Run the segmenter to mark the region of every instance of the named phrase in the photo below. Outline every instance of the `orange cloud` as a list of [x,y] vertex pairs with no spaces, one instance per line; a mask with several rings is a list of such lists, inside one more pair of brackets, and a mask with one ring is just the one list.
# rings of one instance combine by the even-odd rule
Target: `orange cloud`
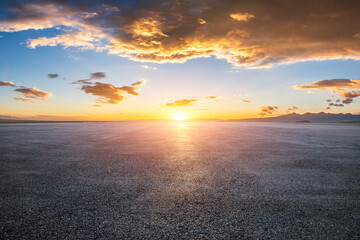
[[31,99],[26,98],[22,97],[15,97],[12,99],[26,102],[32,102]]
[[276,106],[262,106],[261,108],[260,106],[260,111],[259,115],[263,116],[267,115],[271,115],[273,112],[277,112],[278,111],[278,107]]
[[193,106],[196,102],[204,100],[212,100],[220,98],[217,96],[209,96],[201,99],[193,99],[195,98],[189,99],[184,99],[173,101],[175,102],[167,103],[164,105],[167,107],[182,107]]
[[198,23],[201,24],[206,24],[206,21],[204,19],[200,18],[198,18]]
[[247,103],[251,103],[253,101],[247,100],[242,100],[242,102]]
[[38,89],[36,88],[30,88],[22,86],[22,87],[15,89],[14,91],[19,92],[24,96],[22,97],[13,98],[16,100],[29,101],[30,101],[33,99],[38,99],[45,100],[51,96],[52,94]]
[[207,96],[209,97],[205,97],[205,99],[214,100],[214,99],[218,99],[220,97],[216,96]]
[[334,79],[330,80],[324,80],[316,81],[310,84],[306,85],[295,85],[294,88],[299,89],[313,89],[317,90],[334,89],[351,89],[360,88],[360,79]]
[[146,81],[145,80],[141,80],[136,82],[132,84],[130,85],[134,87],[135,87],[144,85]]
[[[360,60],[359,32],[360,26],[360,17],[356,9],[360,9],[360,2],[335,0],[328,4],[323,4],[317,1],[275,1],[270,4],[268,0],[250,1],[231,1],[223,3],[220,9],[217,0],[201,1],[169,1],[165,5],[161,1],[152,3],[150,8],[146,1],[138,1],[135,7],[120,12],[121,7],[117,3],[97,6],[90,11],[83,10],[90,7],[80,2],[67,2],[50,0],[43,4],[29,1],[28,3],[16,4],[9,1],[1,7],[4,13],[0,17],[0,31],[14,32],[32,29],[36,30],[59,27],[64,33],[54,37],[43,37],[28,40],[26,45],[30,48],[61,45],[66,48],[72,47],[102,51],[143,62],[184,62],[193,58],[214,56],[236,65],[251,68],[266,68],[274,65],[313,60],[346,59]],[[239,13],[233,9],[242,9]]]
[[15,87],[15,84],[13,82],[7,81],[0,81],[0,86],[8,86]]
[[240,13],[234,13],[230,14],[230,17],[238,21],[243,21],[247,22],[248,21],[252,18],[254,18],[256,17],[252,14],[245,12],[246,13],[242,13],[238,12]]
[[[294,88],[297,89],[303,90],[304,89],[312,89],[321,91],[326,90],[330,91],[332,93],[338,93],[340,97],[345,98],[343,101],[344,104],[349,104],[353,102],[353,100],[352,99],[360,96],[360,79],[332,79],[330,80],[326,80],[316,81],[307,85],[295,85]],[[328,104],[331,106],[338,106],[343,107],[343,105],[342,104],[338,105],[332,103]],[[326,101],[331,102],[330,98]]]
[[165,106],[168,107],[178,107],[193,106],[193,104],[197,101],[199,100],[193,99],[183,99],[181,100],[177,100],[171,103],[166,103]]
[[124,92],[111,84],[107,84],[99,82],[95,82],[94,84],[90,85],[85,85],[81,87],[82,88],[80,89],[89,94],[91,94],[95,96],[100,96],[97,100],[98,103],[100,103],[117,104],[125,99]]
[[89,107],[102,107],[102,105],[98,104],[92,104],[94,105],[89,105]]
[[8,81],[0,81],[0,86],[4,86],[19,87],[13,90],[22,94],[22,97],[15,97],[14,100],[18,100],[23,101],[34,102],[31,100],[35,99],[38,99],[45,100],[51,96],[52,94],[38,89],[36,88],[29,88],[21,85],[17,85],[12,82]]
[[[138,96],[139,92],[138,93],[139,87],[145,84],[145,80],[141,80],[134,83],[128,86],[117,87],[111,84],[99,82],[92,82],[89,80],[97,79],[101,79],[106,77],[106,73],[102,72],[90,73],[90,79],[80,80],[73,82],[73,84],[82,84],[81,89],[86,93],[91,94],[99,98],[95,101],[98,103],[105,104],[117,104],[126,99],[125,94],[133,95]],[[94,104],[96,105],[91,105],[91,107],[99,107],[99,104]]]

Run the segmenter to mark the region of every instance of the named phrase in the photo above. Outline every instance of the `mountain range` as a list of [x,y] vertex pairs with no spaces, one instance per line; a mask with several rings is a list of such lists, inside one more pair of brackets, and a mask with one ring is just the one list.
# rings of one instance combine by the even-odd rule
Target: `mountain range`
[[341,113],[337,114],[320,112],[321,113],[312,113],[306,112],[308,113],[302,114],[293,113],[274,117],[260,118],[238,119],[230,119],[225,121],[234,122],[313,122],[322,123],[329,122],[327,123],[346,122],[359,122],[360,124],[360,115],[355,115],[348,113],[345,114]]

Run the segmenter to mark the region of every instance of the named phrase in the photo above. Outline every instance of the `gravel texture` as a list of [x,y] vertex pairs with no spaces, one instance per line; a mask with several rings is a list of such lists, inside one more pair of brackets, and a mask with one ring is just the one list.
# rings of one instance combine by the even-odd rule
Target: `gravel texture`
[[0,124],[0,239],[258,239],[360,239],[360,125],[353,124],[227,123],[158,123],[111,122],[103,123]]

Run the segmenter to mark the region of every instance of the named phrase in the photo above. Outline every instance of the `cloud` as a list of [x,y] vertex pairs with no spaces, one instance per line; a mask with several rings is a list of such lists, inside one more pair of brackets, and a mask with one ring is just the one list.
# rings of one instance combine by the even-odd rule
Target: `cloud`
[[333,103],[329,103],[329,106],[338,107],[344,107],[344,105],[342,104]]
[[98,103],[117,104],[122,101],[125,100],[124,92],[113,85],[99,82],[96,82],[92,84],[87,84],[81,87],[81,91],[82,90],[86,93],[94,95],[99,97],[96,102]]
[[90,79],[101,79],[106,77],[106,73],[104,72],[94,72],[96,73],[91,73],[90,75]]
[[[316,81],[312,83],[305,85],[298,85],[292,86],[296,89],[302,90],[307,89],[312,89],[320,91],[325,91],[323,90],[329,91],[332,93],[337,93],[341,98],[345,98],[346,99],[341,101],[346,104],[349,104],[353,102],[353,98],[359,97],[360,95],[360,79],[333,79],[329,80],[324,80]],[[336,106],[343,107],[342,103],[337,105],[330,105],[332,106]],[[326,101],[331,103],[331,99],[327,99]],[[340,98],[336,102],[340,102]]]
[[247,100],[242,100],[242,102],[247,103],[251,103],[253,101]]
[[291,107],[289,107],[286,112],[288,113],[296,111],[298,108],[299,107],[293,106]]
[[91,84],[90,80],[98,80],[102,79],[106,77],[106,73],[104,72],[96,72],[94,73],[90,73],[90,77],[87,79],[78,80],[74,82],[71,83],[73,84]]
[[0,81],[0,86],[8,86],[15,87],[16,86],[13,82],[7,81]]
[[173,101],[175,102],[167,103],[165,105],[165,107],[183,107],[192,106],[197,102],[207,100],[215,100],[219,98],[219,96],[208,96],[203,98],[197,99],[193,98],[189,99],[184,99]]
[[146,82],[147,81],[143,79],[141,80],[136,82],[132,84],[130,85],[134,87],[135,87],[144,85]]
[[233,13],[229,15],[232,18],[238,21],[244,21],[246,22],[253,18],[254,18],[256,17],[252,14],[245,12],[246,13],[242,13],[238,12],[240,13]]
[[342,100],[343,105],[344,104],[349,104],[353,102],[353,99],[352,98],[348,98],[344,100]]
[[32,100],[24,97],[15,97],[12,99],[26,102],[34,102]]
[[183,99],[181,100],[177,100],[171,103],[166,103],[165,106],[168,107],[180,107],[193,106],[195,102],[199,101],[195,99]]
[[0,86],[6,86],[17,87],[17,88],[13,90],[22,94],[22,97],[15,97],[14,100],[18,100],[22,101],[33,102],[32,100],[37,99],[45,100],[51,96],[52,94],[38,89],[36,88],[30,88],[20,85],[16,85],[15,83],[8,81],[0,81]]
[[201,24],[206,24],[206,21],[204,19],[200,18],[198,18],[198,23]]
[[299,89],[313,89],[317,90],[336,89],[349,89],[360,88],[360,79],[333,79],[329,80],[324,80],[316,81],[310,84],[306,85],[295,85],[294,88]]
[[145,80],[141,80],[131,84],[130,86],[117,87],[112,84],[105,83],[99,82],[92,82],[89,80],[98,79],[102,79],[106,77],[106,74],[103,72],[90,73],[90,79],[80,80],[73,82],[73,84],[80,84],[82,85],[80,89],[86,93],[91,94],[98,97],[96,101],[99,104],[90,105],[92,107],[97,107],[101,106],[100,104],[117,104],[127,99],[125,94],[139,96],[139,87],[145,84]]
[[259,115],[263,116],[270,115],[274,112],[277,112],[278,111],[278,107],[276,106],[262,106],[261,108],[260,106],[260,111]]
[[358,91],[339,91],[339,95],[344,98],[352,98],[359,97],[360,95],[360,90],[356,90]]
[[56,74],[48,74],[48,77],[51,78],[56,78],[60,75]]
[[207,96],[209,97],[205,97],[205,99],[214,100],[219,98],[219,96]]
[[302,0],[286,1],[270,1],[266,0],[248,1],[219,1],[215,0],[203,1],[199,0],[189,1],[153,1],[150,6],[147,0],[131,1],[109,1],[106,5],[96,1],[24,0],[20,4],[16,1],[1,1],[0,6],[2,13],[0,17],[0,31],[9,32],[58,28],[60,34],[53,36],[45,36],[27,40],[27,46],[32,49],[43,46],[54,46],[61,45],[65,48],[73,47],[85,50],[103,51],[141,62],[176,62],[181,63],[194,58],[214,56],[220,59],[225,59],[236,66],[252,68],[266,68],[278,64],[286,64],[303,61],[337,59],[349,59],[360,60],[359,32],[360,26],[360,17],[358,13],[360,2],[352,1],[332,0],[330,4],[325,4],[321,1]]
[[153,67],[146,65],[141,65],[142,68],[152,70],[157,70],[157,67]]
[[51,96],[52,94],[38,89],[36,88],[32,88],[24,87],[24,86],[13,90],[22,94],[22,97],[18,97],[14,98],[15,100],[28,101],[32,102],[33,99],[38,99],[45,100]]

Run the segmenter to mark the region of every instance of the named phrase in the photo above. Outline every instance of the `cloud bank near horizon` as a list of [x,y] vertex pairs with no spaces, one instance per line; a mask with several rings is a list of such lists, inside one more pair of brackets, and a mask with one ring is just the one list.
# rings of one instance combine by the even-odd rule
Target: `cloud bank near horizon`
[[96,2],[49,0],[15,0],[0,3],[2,11],[0,18],[0,32],[18,32],[32,29],[36,30],[57,28],[63,32],[55,36],[45,36],[27,39],[27,47],[32,49],[44,46],[55,46],[60,45],[66,48],[73,47],[84,50],[104,51],[141,62],[176,62],[181,63],[193,58],[214,56],[220,59],[224,59],[236,66],[251,68],[266,68],[274,65],[313,60],[344,59],[360,60],[360,17],[358,13],[360,2],[347,0],[326,0],[314,1],[310,0],[278,1],[259,0],[251,1],[214,0],[204,1],[199,0],[191,1],[114,1]]
[[[292,86],[296,89],[301,90],[308,90],[329,91],[332,93],[337,93],[343,100],[338,99],[334,104],[330,98],[326,100],[329,104],[328,110],[330,106],[339,107],[344,107],[344,104],[351,104],[354,98],[360,97],[360,79],[332,79],[330,80],[324,80],[316,81],[306,85],[298,85]],[[342,103],[339,102],[342,101]]]
[[23,86],[24,85],[16,85],[15,83],[8,81],[0,81],[0,86],[8,86],[16,88],[16,89],[12,90],[22,94],[22,97],[15,97],[12,99],[27,102],[32,102],[33,104],[33,100],[38,99],[43,100],[47,100],[52,94],[48,92],[40,90],[34,87],[31,88]]

